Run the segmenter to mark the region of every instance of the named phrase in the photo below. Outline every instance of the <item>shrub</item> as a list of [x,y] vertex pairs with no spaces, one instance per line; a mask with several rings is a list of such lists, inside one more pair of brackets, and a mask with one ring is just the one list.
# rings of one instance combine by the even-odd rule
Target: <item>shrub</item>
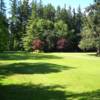
[[65,49],[67,44],[67,40],[63,38],[60,38],[57,42],[57,49],[60,50],[64,50]]
[[32,48],[34,51],[37,50],[42,50],[44,45],[44,42],[43,41],[39,39],[34,39],[36,40],[33,40],[32,44]]

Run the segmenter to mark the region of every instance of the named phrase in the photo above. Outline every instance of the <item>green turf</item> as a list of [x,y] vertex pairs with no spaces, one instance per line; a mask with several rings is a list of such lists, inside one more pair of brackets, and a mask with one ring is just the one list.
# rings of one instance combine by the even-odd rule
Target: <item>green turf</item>
[[94,53],[45,53],[39,53],[41,54],[35,53],[0,53],[0,100],[100,100],[100,58],[96,57]]

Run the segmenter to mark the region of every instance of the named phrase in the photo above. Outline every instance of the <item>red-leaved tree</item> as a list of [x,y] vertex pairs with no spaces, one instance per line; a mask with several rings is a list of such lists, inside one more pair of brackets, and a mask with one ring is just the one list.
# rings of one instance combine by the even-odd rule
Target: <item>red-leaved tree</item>
[[57,44],[57,49],[63,51],[65,49],[66,49],[67,44],[67,40],[63,38],[59,38],[61,39],[58,39]]
[[32,45],[32,49],[35,50],[42,50],[44,45],[44,42],[43,41],[39,39],[35,39],[34,41],[33,39]]

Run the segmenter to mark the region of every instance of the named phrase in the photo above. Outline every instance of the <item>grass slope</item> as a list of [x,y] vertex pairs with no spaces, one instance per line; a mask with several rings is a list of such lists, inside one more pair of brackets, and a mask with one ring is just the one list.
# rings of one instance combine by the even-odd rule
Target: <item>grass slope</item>
[[100,58],[95,56],[95,54],[91,53],[46,53],[48,54],[43,53],[39,54],[33,53],[0,53],[0,96],[1,100],[100,100]]

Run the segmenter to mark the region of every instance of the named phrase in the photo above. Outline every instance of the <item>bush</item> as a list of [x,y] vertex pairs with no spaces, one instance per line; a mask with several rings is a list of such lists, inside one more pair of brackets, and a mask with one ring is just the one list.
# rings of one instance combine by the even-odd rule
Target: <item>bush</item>
[[39,39],[35,39],[34,41],[33,39],[32,46],[33,51],[40,50],[42,50],[44,45],[44,42],[43,41]]
[[66,39],[62,38],[60,38],[57,42],[57,48],[58,50],[62,50],[66,49],[67,41]]

